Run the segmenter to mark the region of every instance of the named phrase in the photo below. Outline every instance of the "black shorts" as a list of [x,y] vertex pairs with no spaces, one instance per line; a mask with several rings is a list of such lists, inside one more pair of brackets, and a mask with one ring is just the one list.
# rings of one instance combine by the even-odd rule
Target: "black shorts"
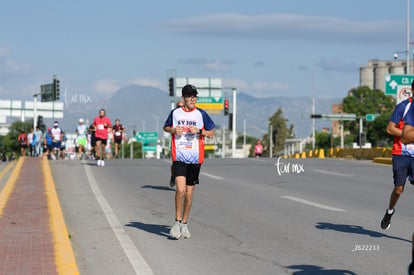
[[407,176],[412,175],[414,175],[414,158],[412,157],[407,156],[403,155],[393,155],[392,158],[393,175],[394,181],[394,185],[397,186],[404,186],[406,181]]
[[61,147],[61,142],[59,141],[53,142],[52,140],[52,148],[55,148],[60,149]]
[[107,139],[104,139],[98,138],[96,136],[95,141],[95,145],[98,141],[102,142],[100,143],[106,145],[107,143]]
[[183,162],[182,162],[177,161],[173,162],[173,173],[175,177],[179,176],[183,176],[186,177],[186,185],[192,186],[196,184],[199,184],[199,176],[201,165],[202,164],[187,164]]
[[122,139],[114,139],[114,143],[119,144],[123,143],[122,142]]

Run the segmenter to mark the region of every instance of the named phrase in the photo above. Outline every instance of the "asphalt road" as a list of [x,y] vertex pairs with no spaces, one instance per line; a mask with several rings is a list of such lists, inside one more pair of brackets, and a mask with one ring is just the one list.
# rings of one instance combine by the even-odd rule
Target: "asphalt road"
[[207,159],[201,170],[200,185],[196,187],[193,205],[190,215],[189,226],[192,235],[191,239],[171,240],[168,234],[174,218],[174,189],[169,188],[170,160],[108,160],[105,167],[96,167],[93,161],[51,161],[52,172],[78,265],[81,274],[297,274],[404,274],[411,259],[411,238],[414,228],[414,187],[408,184],[397,206],[389,231],[381,230],[379,223],[385,211],[393,185],[391,166],[364,161],[329,159],[280,159],[279,166],[277,159]]

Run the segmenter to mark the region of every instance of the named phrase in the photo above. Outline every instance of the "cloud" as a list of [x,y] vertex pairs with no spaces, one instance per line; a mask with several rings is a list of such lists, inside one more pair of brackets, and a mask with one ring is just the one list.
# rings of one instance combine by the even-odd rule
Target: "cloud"
[[348,72],[353,73],[357,70],[359,69],[359,65],[355,63],[345,61],[338,58],[334,58],[330,59],[326,58],[322,58],[318,63],[317,65],[323,70],[327,71],[331,71]]
[[208,71],[219,72],[224,72],[229,70],[231,66],[237,63],[233,60],[228,59],[226,60],[209,59],[201,58],[189,58],[187,59],[181,59],[179,62],[182,64],[194,65],[199,66],[203,68]]
[[253,63],[253,66],[256,67],[264,67],[267,65],[262,61],[257,61]]
[[246,81],[238,79],[222,79],[222,80],[223,87],[233,87],[242,90],[246,90],[248,87],[248,83],[247,85]]
[[119,81],[111,79],[100,79],[102,80],[98,80],[93,86],[93,89],[98,92],[104,94],[111,94],[120,89],[122,86],[119,82]]
[[158,79],[148,78],[136,78],[131,81],[133,84],[141,86],[149,86],[158,88],[162,90],[165,90],[167,85],[166,80],[162,85]]
[[291,86],[287,84],[281,83],[271,82],[273,83],[265,82],[255,82],[249,83],[243,80],[237,79],[223,79],[223,87],[232,87],[236,88],[240,92],[249,94],[253,95],[257,97],[266,97],[278,95],[284,95],[292,90]]
[[171,20],[166,22],[161,26],[164,31],[180,34],[207,37],[245,38],[249,39],[253,38],[277,40],[303,40],[316,42],[347,43],[360,43],[375,44],[379,42],[386,43],[391,43],[390,41],[403,38],[405,34],[400,22],[387,20],[377,21],[359,21],[327,16],[308,16],[297,14],[276,14],[246,15],[234,13],[216,13],[194,18],[190,18]]
[[298,66],[299,70],[304,71],[310,71],[310,68],[308,66],[304,65],[300,65]]
[[8,55],[10,52],[10,50],[9,49],[4,47],[0,47],[0,57],[4,57]]
[[0,80],[4,82],[11,80],[14,80],[20,78],[29,76],[32,72],[31,73],[31,68],[29,65],[25,64],[21,64],[9,59],[8,54],[9,56],[9,49],[2,47],[0,47]]
[[256,90],[279,91],[288,91],[290,88],[290,86],[286,84],[280,83],[276,83],[260,82],[256,82],[251,84],[251,89]]

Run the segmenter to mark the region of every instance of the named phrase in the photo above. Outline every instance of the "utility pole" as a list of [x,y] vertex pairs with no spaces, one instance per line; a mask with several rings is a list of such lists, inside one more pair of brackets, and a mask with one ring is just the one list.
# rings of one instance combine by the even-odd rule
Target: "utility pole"
[[232,157],[235,158],[236,154],[236,134],[237,130],[236,126],[237,116],[237,106],[236,108],[237,101],[236,96],[237,92],[236,88],[233,88],[233,110],[232,131]]

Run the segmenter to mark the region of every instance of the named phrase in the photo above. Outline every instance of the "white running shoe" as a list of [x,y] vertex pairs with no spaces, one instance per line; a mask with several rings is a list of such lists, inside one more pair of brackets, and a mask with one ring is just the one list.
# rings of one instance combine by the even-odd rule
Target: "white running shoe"
[[101,160],[101,167],[103,167],[105,165],[104,160]]
[[97,166],[100,167],[101,165],[101,160],[98,159],[97,162]]
[[175,239],[179,239],[181,236],[181,230],[180,223],[179,221],[175,221],[174,225],[171,227],[170,232],[170,236]]
[[191,236],[191,234],[188,228],[187,224],[181,224],[181,236],[185,238],[190,238]]

